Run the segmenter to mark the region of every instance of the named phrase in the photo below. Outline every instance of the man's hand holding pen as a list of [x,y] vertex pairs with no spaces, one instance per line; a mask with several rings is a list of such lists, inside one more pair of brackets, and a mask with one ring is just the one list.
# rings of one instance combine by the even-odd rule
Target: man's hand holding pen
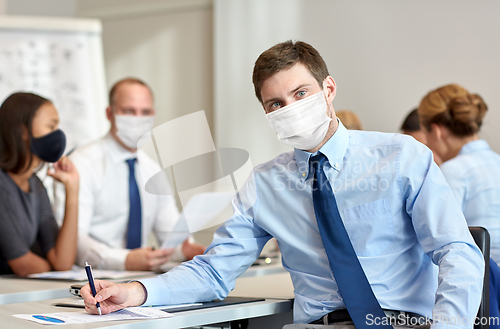
[[84,299],[86,312],[93,314],[100,314],[95,304],[99,303],[101,308],[102,314],[108,314],[112,312],[132,306],[140,306],[145,302],[147,294],[144,287],[140,282],[136,281],[120,284],[114,283],[109,281],[95,280],[95,288],[97,293],[95,297],[93,297],[90,285],[86,284],[81,290],[80,293]]

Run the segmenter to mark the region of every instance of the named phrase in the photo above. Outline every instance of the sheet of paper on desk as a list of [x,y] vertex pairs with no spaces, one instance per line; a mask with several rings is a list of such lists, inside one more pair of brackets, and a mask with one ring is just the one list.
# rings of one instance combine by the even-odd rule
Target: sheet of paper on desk
[[183,211],[176,225],[173,230],[162,244],[161,248],[171,248],[177,246],[189,237],[194,232],[204,227],[210,227],[221,223],[212,221],[225,210],[229,206],[232,199],[235,195],[235,192],[207,192],[193,195],[184,207]]
[[93,315],[89,314],[84,311],[78,312],[65,312],[45,314],[17,314],[12,316],[43,324],[51,324],[55,325],[72,324],[90,323],[111,321],[126,320],[144,319],[163,318],[173,316],[170,314],[157,308],[139,307],[130,307],[119,311],[104,315]]
[[[32,274],[28,275],[28,278],[45,279],[71,280],[76,281],[84,281],[88,280],[86,274],[85,270],[82,268],[65,271],[55,271]],[[122,279],[147,276],[156,274],[154,272],[146,271],[127,271],[107,270],[93,269],[93,275],[95,279],[116,279],[114,280]]]

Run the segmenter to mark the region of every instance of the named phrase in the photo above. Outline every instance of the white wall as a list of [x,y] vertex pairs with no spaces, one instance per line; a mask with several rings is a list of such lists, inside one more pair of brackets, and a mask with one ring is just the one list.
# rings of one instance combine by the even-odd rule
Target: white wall
[[103,25],[103,42],[108,88],[118,80],[128,76],[139,77],[151,85],[155,95],[155,102],[158,114],[156,121],[157,125],[186,114],[204,109],[210,122],[212,115],[212,14],[210,1],[188,0],[181,1],[171,0],[156,1],[130,0],[122,0],[118,2],[113,0],[79,0],[77,15],[88,17],[100,18]]
[[500,151],[500,132],[495,126],[500,120],[500,96],[497,79],[500,74],[500,37],[500,21],[497,17],[500,10],[500,2],[489,0],[479,2],[470,0],[413,1],[379,0],[340,1],[324,0],[309,1],[303,0],[214,0],[215,73],[215,127],[219,146],[241,147],[249,151],[255,164],[268,160],[281,152],[291,149],[280,144],[267,122],[262,109],[254,95],[251,77],[254,62],[262,51],[277,43],[290,39],[307,41],[318,49],[328,64],[330,73],[337,82],[338,92],[333,104],[336,109],[350,109],[358,113],[366,130],[397,131],[407,112],[418,104],[420,100],[429,90],[454,81],[482,95],[490,109],[485,119],[482,134],[496,151]]
[[77,0],[0,0],[0,14],[1,12],[1,5],[3,1],[5,4],[5,13],[11,15],[36,16],[74,16],[75,14]]
[[0,15],[4,15],[7,14],[6,7],[6,0],[0,0]]
[[103,20],[103,39],[107,79],[109,87],[118,80],[127,76],[135,76],[143,79],[150,84],[155,94],[155,101],[158,114],[156,124],[160,124],[180,116],[201,110],[205,110],[210,122],[212,114],[212,57],[211,10],[201,10],[187,12],[111,20]]

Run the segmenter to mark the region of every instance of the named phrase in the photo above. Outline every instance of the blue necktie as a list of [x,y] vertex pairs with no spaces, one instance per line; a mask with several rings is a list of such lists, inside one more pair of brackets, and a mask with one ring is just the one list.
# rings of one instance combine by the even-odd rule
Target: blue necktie
[[378,302],[373,292],[359,261],[340,216],[333,191],[324,171],[323,167],[327,159],[323,154],[319,153],[310,160],[315,171],[313,185],[313,199],[314,209],[322,241],[324,245],[333,274],[337,283],[346,307],[352,319],[356,329],[367,329],[376,327],[393,328],[389,325],[381,326],[367,325],[367,314],[373,315],[372,319],[384,319],[385,315]]
[[129,218],[127,234],[127,243],[126,247],[129,249],[133,249],[141,247],[141,203],[139,191],[135,177],[135,172],[134,167],[136,158],[126,160],[129,167],[129,197],[130,203]]

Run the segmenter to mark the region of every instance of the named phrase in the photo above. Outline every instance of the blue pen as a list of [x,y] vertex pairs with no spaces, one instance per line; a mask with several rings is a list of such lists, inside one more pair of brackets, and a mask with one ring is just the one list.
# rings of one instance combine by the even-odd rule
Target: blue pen
[[[86,265],[85,268],[87,276],[89,283],[93,296],[94,297],[95,297],[97,293],[95,288],[94,281],[92,273],[91,267],[86,261]],[[96,305],[100,315],[102,315],[102,314],[99,302],[97,302]]]

